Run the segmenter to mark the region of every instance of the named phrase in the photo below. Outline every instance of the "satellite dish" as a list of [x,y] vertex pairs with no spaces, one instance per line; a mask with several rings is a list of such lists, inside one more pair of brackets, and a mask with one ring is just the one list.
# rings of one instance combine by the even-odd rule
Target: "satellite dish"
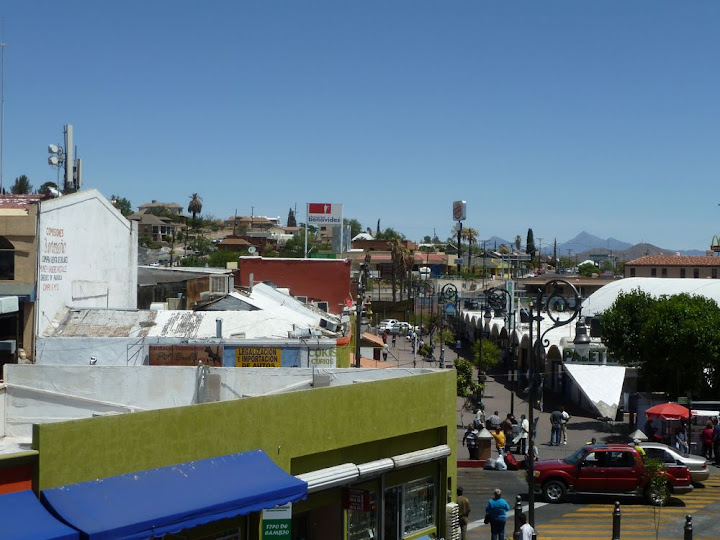
[[248,251],[250,254],[254,254],[257,251],[255,247],[254,246],[250,246],[248,249]]

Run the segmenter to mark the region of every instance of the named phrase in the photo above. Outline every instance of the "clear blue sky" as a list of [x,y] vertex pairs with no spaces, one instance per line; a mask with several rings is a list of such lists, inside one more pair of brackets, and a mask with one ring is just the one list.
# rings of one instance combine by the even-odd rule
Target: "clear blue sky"
[[57,176],[47,162],[47,144],[61,142],[63,124],[73,124],[87,187],[129,198],[135,206],[154,199],[187,205],[191,193],[198,192],[204,200],[203,212],[224,219],[235,213],[285,217],[295,204],[302,222],[306,202],[343,202],[346,216],[374,229],[378,220],[416,240],[434,232],[446,239],[452,226],[452,200],[467,200],[467,225],[477,229],[481,240],[496,235],[511,240],[532,228],[536,239],[566,241],[581,231],[634,243],[644,241],[669,249],[707,249],[714,234],[720,234],[720,1],[428,1],[424,0],[304,1],[34,1],[8,0],[0,8],[5,56],[4,186],[9,187],[17,176],[25,173],[35,187]]

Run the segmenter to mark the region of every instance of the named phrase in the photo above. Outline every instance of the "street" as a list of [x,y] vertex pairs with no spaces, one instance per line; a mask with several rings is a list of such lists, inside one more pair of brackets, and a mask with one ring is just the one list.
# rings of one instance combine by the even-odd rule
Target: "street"
[[[710,479],[702,485],[697,485],[691,494],[671,498],[667,506],[660,508],[647,505],[644,501],[631,498],[601,497],[575,497],[565,503],[554,505],[547,504],[538,498],[535,505],[535,520],[538,537],[547,540],[597,539],[608,540],[612,538],[613,511],[615,499],[621,502],[621,538],[656,538],[656,526],[659,539],[682,539],[686,515],[692,515],[693,540],[707,540],[720,538],[720,469],[714,469]],[[483,523],[484,508],[496,488],[503,490],[503,496],[514,509],[517,494],[522,496],[523,509],[527,513],[527,488],[523,471],[493,471],[478,469],[458,469],[458,482],[471,502],[471,523],[468,529],[468,540],[490,538],[489,526]],[[505,535],[511,537],[513,529],[513,518],[509,517]]]

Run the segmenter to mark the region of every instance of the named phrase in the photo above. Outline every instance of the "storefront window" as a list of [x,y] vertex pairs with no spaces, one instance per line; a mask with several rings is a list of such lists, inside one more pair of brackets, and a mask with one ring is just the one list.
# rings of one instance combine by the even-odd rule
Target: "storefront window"
[[369,510],[365,511],[361,510],[348,510],[348,529],[347,540],[361,540],[378,538],[378,518],[376,497],[376,493],[371,493]]
[[409,482],[403,486],[403,534],[406,535],[434,526],[435,520],[434,484],[430,478]]

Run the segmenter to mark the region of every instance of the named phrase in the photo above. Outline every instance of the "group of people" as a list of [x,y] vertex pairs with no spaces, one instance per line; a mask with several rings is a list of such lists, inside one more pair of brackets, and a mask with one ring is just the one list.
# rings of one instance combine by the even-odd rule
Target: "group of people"
[[564,405],[552,411],[550,416],[551,428],[550,441],[549,445],[552,446],[567,445],[567,425],[570,418],[569,412],[565,411]]
[[716,466],[720,467],[720,424],[717,417],[714,417],[706,423],[705,428],[701,431],[702,455],[707,459],[713,461]]
[[476,409],[473,421],[469,423],[461,443],[468,448],[469,460],[478,459],[479,450],[478,441],[479,432],[485,427],[490,433],[495,443],[495,448],[499,457],[511,452],[514,446],[520,455],[525,455],[527,451],[527,445],[530,428],[529,422],[523,413],[519,422],[510,412],[501,422],[498,410],[485,419],[483,409]]
[[[485,517],[484,522],[490,525],[491,529],[491,540],[504,540],[507,516],[507,512],[510,511],[510,506],[506,500],[502,498],[502,493],[500,489],[495,489],[493,497],[488,503],[485,509]],[[469,515],[471,511],[469,499],[463,495],[463,488],[457,487],[457,501],[459,514],[461,533],[461,539],[466,540],[467,536],[467,528],[469,521]],[[527,517],[524,513],[519,515],[520,531],[519,540],[531,540],[535,531],[533,527],[527,523]]]

